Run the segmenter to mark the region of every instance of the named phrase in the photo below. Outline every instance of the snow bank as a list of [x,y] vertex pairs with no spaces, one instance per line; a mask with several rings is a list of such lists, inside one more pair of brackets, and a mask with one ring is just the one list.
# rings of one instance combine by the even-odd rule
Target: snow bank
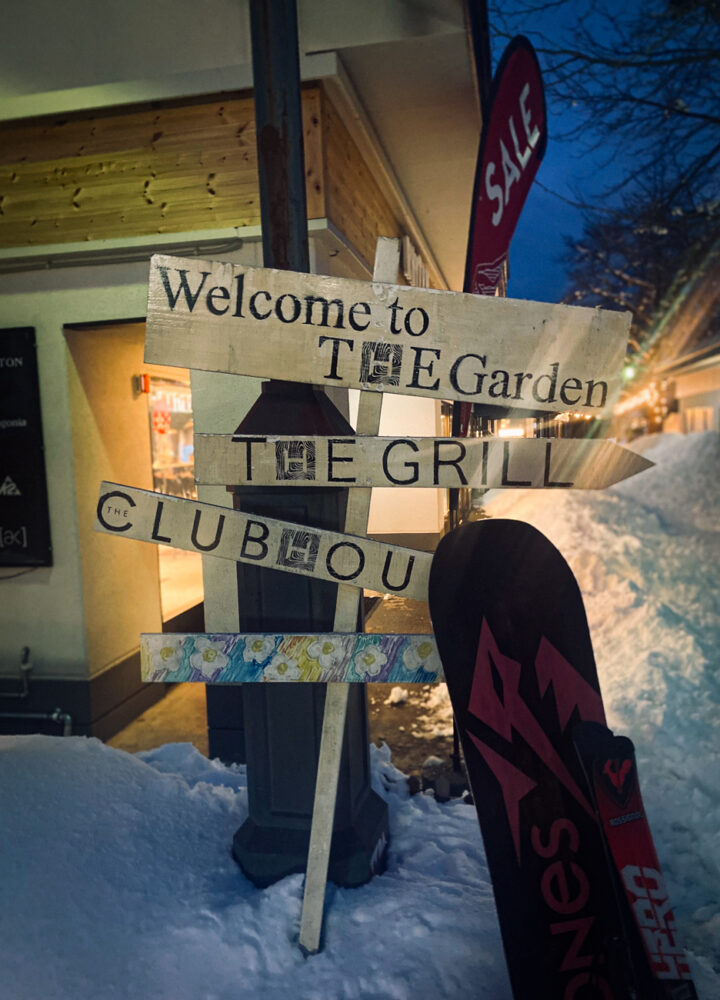
[[[392,837],[387,873],[358,890],[330,890],[325,952],[305,961],[296,947],[303,878],[295,875],[262,892],[247,882],[229,855],[232,835],[248,813],[245,769],[208,761],[188,744],[174,744],[134,757],[89,738],[0,737],[0,807],[2,818],[0,949],[4,998],[11,1000],[257,1000],[336,998],[340,1000],[509,1000],[509,989],[487,871],[474,809],[461,803],[437,804],[431,796],[409,796],[405,779],[392,765],[387,748],[372,751],[373,784],[388,802]],[[720,997],[720,724],[718,679],[720,497],[717,487],[720,441],[716,435],[658,439],[645,452],[658,466],[601,494],[544,492],[496,494],[488,503],[491,514],[529,520],[551,537],[577,573],[586,602],[610,724],[636,741],[646,806],[700,994],[706,1000]]]

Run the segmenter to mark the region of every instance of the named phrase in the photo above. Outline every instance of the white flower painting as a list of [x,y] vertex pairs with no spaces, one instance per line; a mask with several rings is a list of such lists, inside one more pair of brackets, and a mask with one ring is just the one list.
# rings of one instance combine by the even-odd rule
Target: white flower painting
[[307,651],[308,657],[318,661],[322,669],[330,669],[338,667],[344,663],[345,659],[345,645],[340,638],[326,636],[315,641],[309,645]]
[[355,671],[361,676],[374,677],[378,676],[382,668],[387,661],[387,656],[380,648],[372,646],[367,646],[354,657],[353,663]]
[[292,657],[288,657],[278,653],[264,670],[264,680],[272,682],[283,681],[296,681],[300,679],[301,671],[296,660]]
[[193,668],[201,671],[204,676],[210,677],[228,664],[228,658],[223,651],[223,642],[202,638],[197,638],[195,642],[195,650],[190,657],[190,664]]
[[244,655],[245,661],[260,663],[268,659],[275,648],[275,640],[273,636],[269,635],[249,635],[245,638]]
[[403,654],[403,668],[412,674],[420,669],[430,674],[437,674],[441,672],[441,665],[436,646],[430,639],[424,637],[420,640],[411,642]]

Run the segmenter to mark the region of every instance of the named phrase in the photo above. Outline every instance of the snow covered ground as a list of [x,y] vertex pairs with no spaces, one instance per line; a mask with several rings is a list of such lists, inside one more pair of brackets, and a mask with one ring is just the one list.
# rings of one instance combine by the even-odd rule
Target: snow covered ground
[[[264,891],[253,889],[229,856],[232,835],[247,813],[245,770],[205,760],[190,744],[173,744],[135,757],[87,738],[0,737],[0,927],[1,995],[8,1000],[228,1000],[241,998],[371,1000],[508,1000],[510,993],[475,810],[461,803],[438,804],[428,795],[409,796],[404,778],[392,765],[387,748],[372,751],[374,787],[388,800],[392,839],[387,872],[359,890],[330,890],[325,952],[306,961],[296,947],[303,878],[295,875]],[[487,506],[492,515],[525,519],[544,531],[567,557],[583,589],[610,726],[635,740],[645,801],[684,942],[702,1000],[720,998],[720,629],[720,436],[708,434],[647,440],[642,447],[657,467],[602,493],[541,491],[494,495]],[[447,711],[441,697],[432,712]]]

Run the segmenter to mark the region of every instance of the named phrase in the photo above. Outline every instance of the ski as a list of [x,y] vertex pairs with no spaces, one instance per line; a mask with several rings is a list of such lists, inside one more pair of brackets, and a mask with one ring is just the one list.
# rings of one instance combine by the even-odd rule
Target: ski
[[626,737],[616,736],[606,726],[591,722],[580,722],[574,729],[574,741],[588,781],[605,841],[607,858],[615,885],[626,936],[630,946],[634,971],[642,996],[658,1000],[698,1000],[686,956],[677,941],[674,917],[641,795],[633,742]]
[[633,985],[619,914],[605,864],[603,839],[573,740],[573,728],[581,719],[604,725],[604,712],[583,601],[572,571],[556,548],[536,528],[519,521],[488,519],[465,524],[440,540],[430,571],[429,600],[432,623],[460,735],[470,785],[482,831],[514,1000],[549,998],[620,1000],[639,996]]

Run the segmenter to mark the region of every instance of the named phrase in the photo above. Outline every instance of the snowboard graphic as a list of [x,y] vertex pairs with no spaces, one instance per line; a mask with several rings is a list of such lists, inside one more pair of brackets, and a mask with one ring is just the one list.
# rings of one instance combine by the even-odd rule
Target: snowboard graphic
[[641,996],[661,1000],[698,1000],[687,960],[676,938],[674,916],[642,801],[633,744],[629,738],[614,735],[606,726],[584,721],[574,729],[575,746],[583,764],[605,840],[608,862],[613,873],[626,936],[631,948],[635,977]]
[[536,529],[519,521],[489,519],[463,525],[439,541],[429,580],[430,613],[457,723],[488,860],[513,992],[516,1000],[567,998],[577,1000],[618,1000],[638,995],[632,984],[620,917],[605,859],[603,839],[573,740],[574,726],[582,720],[605,725],[604,712],[582,598],[572,572],[558,550]]

